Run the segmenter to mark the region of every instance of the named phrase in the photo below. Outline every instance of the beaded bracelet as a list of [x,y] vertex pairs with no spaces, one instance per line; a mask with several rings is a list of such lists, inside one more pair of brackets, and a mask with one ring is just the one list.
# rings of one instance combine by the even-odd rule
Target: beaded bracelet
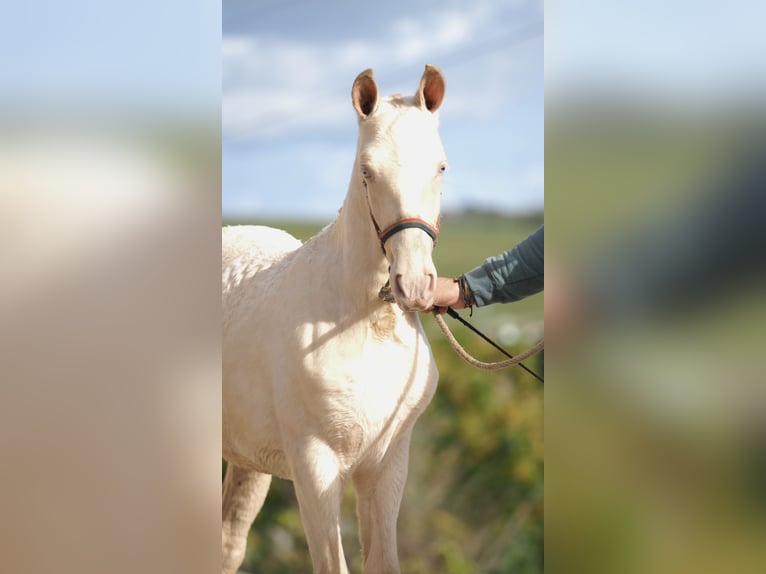
[[473,294],[464,274],[455,279],[455,281],[458,285],[459,290],[459,294],[464,304],[465,308],[470,309],[471,313],[472,313],[473,308],[476,304]]

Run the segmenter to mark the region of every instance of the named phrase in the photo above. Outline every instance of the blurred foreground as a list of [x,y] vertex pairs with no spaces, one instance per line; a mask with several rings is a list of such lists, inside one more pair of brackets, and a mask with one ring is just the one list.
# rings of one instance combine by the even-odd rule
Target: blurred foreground
[[763,327],[766,322],[765,274],[766,127],[762,106],[745,103],[735,107],[674,108],[612,97],[606,104],[594,95],[551,106],[546,115],[546,196],[549,237],[547,258],[546,309],[547,342],[546,461],[546,558],[550,572],[625,573],[762,573],[766,567],[766,392]]
[[131,122],[124,117],[46,117],[22,124],[5,116],[0,143],[0,262],[4,271],[0,289],[0,448],[2,452],[0,510],[0,572],[79,573],[215,572],[220,566],[220,488],[217,465],[220,455],[220,182],[218,129],[193,117],[179,122],[138,114]]

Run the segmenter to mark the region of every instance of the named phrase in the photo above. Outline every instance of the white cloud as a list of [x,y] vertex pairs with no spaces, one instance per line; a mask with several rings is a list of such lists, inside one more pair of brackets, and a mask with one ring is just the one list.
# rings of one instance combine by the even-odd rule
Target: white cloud
[[221,48],[223,60],[231,62],[235,59],[243,56],[247,56],[250,54],[253,42],[253,39],[247,37],[227,35],[222,38],[222,44]]
[[481,25],[486,24],[483,11],[473,9],[461,13],[455,11],[436,14],[429,14],[424,17],[416,18],[412,17],[396,19],[390,26],[388,36],[384,43],[393,47],[392,56],[401,63],[408,64],[421,61],[427,54],[453,51],[471,43],[478,33]]
[[[337,108],[340,101],[340,93],[327,87],[339,85],[334,76],[340,76],[339,69],[349,67],[330,64],[335,59],[330,50],[298,41],[279,40],[244,37],[227,38],[223,41],[223,68],[224,80],[222,106],[222,120],[224,135],[231,136],[269,137],[289,131],[297,131],[324,126],[338,119],[337,114],[327,114],[327,110]],[[352,78],[343,80],[349,87]]]
[[[494,2],[479,2],[458,10],[422,12],[415,16],[396,18],[378,34],[368,36],[352,34],[319,43],[285,36],[265,35],[224,35],[222,48],[223,68],[223,136],[256,139],[323,128],[348,119],[349,91],[353,78],[365,67],[379,68],[386,74],[400,74],[412,66],[413,76],[405,85],[414,90],[422,64],[451,60],[480,45],[488,38],[507,35],[508,20],[502,5]],[[468,104],[472,99],[451,86],[481,92],[483,87],[475,82],[508,82],[508,78],[495,70],[477,74],[477,66],[465,69],[467,80],[455,83],[448,80],[456,105],[451,105],[451,113],[485,115],[508,94],[488,85],[486,91],[496,94],[480,110]],[[385,94],[397,90],[381,85]]]
[[362,72],[372,59],[375,52],[373,46],[367,42],[356,40],[351,40],[338,46],[337,51],[337,63],[345,69],[358,69]]

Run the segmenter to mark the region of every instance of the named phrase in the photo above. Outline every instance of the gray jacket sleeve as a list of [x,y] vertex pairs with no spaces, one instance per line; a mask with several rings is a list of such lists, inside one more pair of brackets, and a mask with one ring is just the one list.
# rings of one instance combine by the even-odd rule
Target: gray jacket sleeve
[[544,284],[544,226],[543,225],[524,240],[511,249],[499,255],[489,258],[480,266],[465,274],[465,278],[472,293],[476,304],[479,307],[495,303],[505,303],[519,300],[543,290]]

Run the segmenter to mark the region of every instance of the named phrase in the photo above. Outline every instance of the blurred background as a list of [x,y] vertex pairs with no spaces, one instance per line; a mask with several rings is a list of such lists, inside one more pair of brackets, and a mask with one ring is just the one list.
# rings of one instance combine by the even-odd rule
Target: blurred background
[[[414,94],[426,63],[437,65],[445,74],[448,89],[440,113],[440,132],[450,166],[443,182],[443,221],[434,259],[440,275],[457,276],[517,243],[543,223],[543,2],[390,2],[373,7],[362,3],[258,2],[227,0],[223,2],[222,207],[224,224],[259,223],[283,228],[304,241],[334,219],[347,191],[356,149],[357,123],[350,99],[352,81],[363,69],[372,68],[382,94]],[[440,367],[440,382],[436,397],[415,427],[408,479],[399,521],[400,556],[403,573],[543,572],[543,390],[541,384],[518,367],[499,374],[479,371],[462,362],[428,316],[421,317]],[[310,561],[292,484],[275,478],[264,508],[252,527],[243,571],[277,573],[310,571]],[[513,352],[529,347],[542,336],[542,294],[515,305],[475,311],[472,322]],[[353,572],[362,571],[352,487],[348,486],[343,507],[343,544]],[[449,319],[461,343],[483,360],[498,360],[502,357],[465,328]],[[542,373],[542,359],[532,359],[528,366]]]
[[765,247],[764,94],[766,46],[759,28],[766,15],[762,2],[623,2],[546,2],[546,213],[548,221],[546,264],[547,389],[546,400],[546,568],[553,572],[715,573],[764,571],[766,403],[763,349]]
[[0,516],[0,572],[104,573],[215,572],[220,566],[220,17],[220,5],[209,1],[117,2],[35,0],[4,4],[0,12],[0,340]]

